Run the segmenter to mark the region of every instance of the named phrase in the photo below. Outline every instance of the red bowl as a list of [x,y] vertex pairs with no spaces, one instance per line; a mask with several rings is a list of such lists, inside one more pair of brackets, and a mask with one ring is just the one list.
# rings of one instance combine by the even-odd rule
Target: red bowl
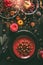
[[35,50],[35,43],[31,38],[27,37],[20,37],[16,39],[13,44],[13,50],[14,56],[15,54],[18,58],[23,59],[28,59],[29,58],[34,54]]

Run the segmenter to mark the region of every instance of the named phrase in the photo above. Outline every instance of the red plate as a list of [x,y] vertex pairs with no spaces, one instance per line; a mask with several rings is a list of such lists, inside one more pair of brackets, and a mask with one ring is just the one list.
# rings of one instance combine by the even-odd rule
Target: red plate
[[35,50],[35,44],[33,40],[31,38],[27,37],[20,37],[15,40],[17,41],[14,41],[13,46],[13,52],[18,58],[25,59],[29,58],[34,54]]

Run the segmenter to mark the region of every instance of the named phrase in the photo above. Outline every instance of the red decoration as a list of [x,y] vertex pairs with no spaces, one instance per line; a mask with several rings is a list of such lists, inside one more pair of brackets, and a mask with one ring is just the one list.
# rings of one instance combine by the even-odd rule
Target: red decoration
[[35,45],[34,41],[30,38],[26,37],[22,37],[18,38],[14,41],[13,46],[13,52],[18,58],[25,59],[29,58],[34,54],[35,50]]
[[13,33],[14,32],[18,31],[18,25],[15,23],[14,23],[10,25],[10,29]]
[[43,59],[43,50],[40,50],[39,53],[42,59]]
[[7,7],[11,7],[12,5],[12,1],[10,0],[4,0],[4,6]]

